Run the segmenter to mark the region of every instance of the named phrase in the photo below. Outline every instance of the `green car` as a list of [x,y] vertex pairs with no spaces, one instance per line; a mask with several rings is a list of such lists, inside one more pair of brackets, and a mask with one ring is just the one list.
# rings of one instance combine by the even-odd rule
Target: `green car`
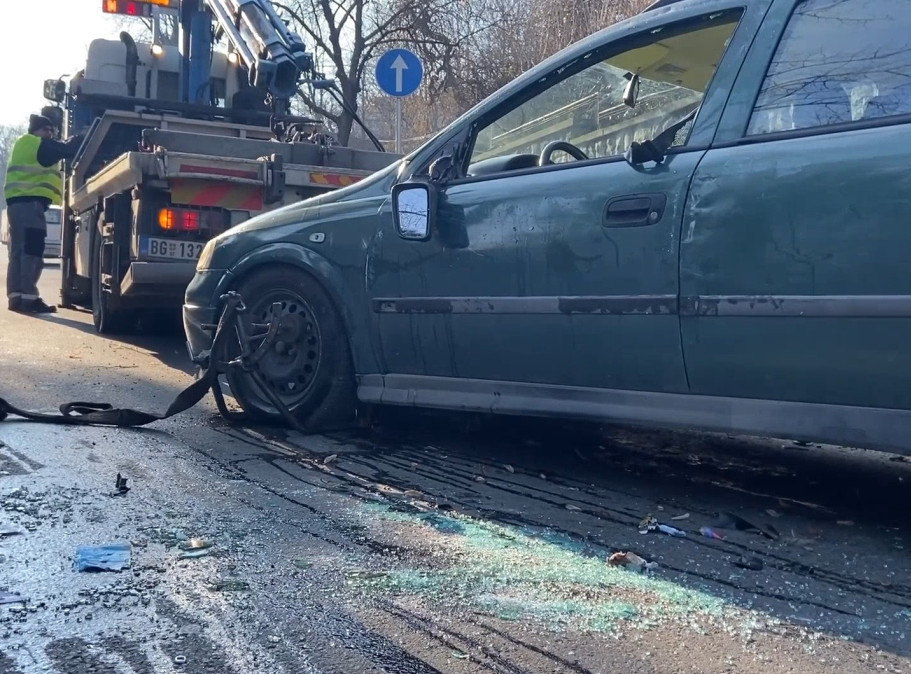
[[[911,443],[911,0],[662,0],[645,11],[561,51],[477,105],[410,155],[356,185],[254,218],[214,239],[203,252],[183,310],[189,350],[198,363],[206,356],[224,292],[238,290],[250,308],[246,320],[268,325],[280,309],[284,333],[257,365],[263,380],[304,426],[315,430],[351,419],[358,402],[563,417],[763,435],[907,451]],[[278,410],[251,374],[235,368],[229,377],[232,393],[253,417],[278,419]]]

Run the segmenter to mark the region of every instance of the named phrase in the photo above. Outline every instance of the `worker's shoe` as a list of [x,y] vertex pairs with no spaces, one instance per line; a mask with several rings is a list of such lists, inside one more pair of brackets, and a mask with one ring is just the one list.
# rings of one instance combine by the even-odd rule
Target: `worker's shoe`
[[22,301],[20,297],[13,297],[8,299],[8,309],[11,311],[15,311],[17,312],[21,310]]
[[43,314],[56,313],[56,307],[46,304],[42,299],[38,298],[29,302],[22,302],[20,311],[24,313],[37,314]]

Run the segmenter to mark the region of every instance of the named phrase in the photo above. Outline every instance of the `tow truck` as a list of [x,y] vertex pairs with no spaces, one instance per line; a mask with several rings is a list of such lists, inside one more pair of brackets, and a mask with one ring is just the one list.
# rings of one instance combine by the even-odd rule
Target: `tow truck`
[[64,162],[61,305],[91,307],[97,333],[127,332],[168,312],[178,313],[188,283],[193,277],[197,258],[207,240],[256,214],[352,184],[399,159],[366,130],[377,151],[339,146],[319,118],[291,114],[291,101],[305,86],[332,90],[333,82],[320,76],[300,37],[290,30],[267,0],[102,0],[102,12],[145,18],[151,25],[151,41],[138,42],[125,31],[118,40],[96,39],[89,46],[85,68],[69,79],[45,80],[44,95],[52,104],[41,111],[57,123],[64,137],[85,136],[74,159]]

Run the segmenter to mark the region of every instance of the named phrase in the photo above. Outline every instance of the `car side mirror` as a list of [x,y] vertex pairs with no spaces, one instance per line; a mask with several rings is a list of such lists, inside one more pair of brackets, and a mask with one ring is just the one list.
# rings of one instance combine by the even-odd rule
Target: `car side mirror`
[[44,81],[44,97],[48,100],[53,101],[57,103],[61,103],[65,100],[66,88],[64,81],[60,80],[49,79]]
[[436,192],[429,183],[403,183],[392,188],[392,216],[395,223],[395,230],[401,238],[413,241],[427,241],[433,229],[433,217],[436,210]]

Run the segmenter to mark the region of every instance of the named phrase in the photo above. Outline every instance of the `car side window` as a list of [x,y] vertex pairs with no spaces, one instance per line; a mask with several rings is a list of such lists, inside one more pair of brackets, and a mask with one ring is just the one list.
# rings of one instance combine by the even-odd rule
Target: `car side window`
[[748,125],[747,134],[752,135],[812,128],[911,113],[911,0],[804,0],[795,8],[769,67]]
[[[546,76],[537,89],[481,128],[474,141],[468,172],[472,176],[533,167],[546,145],[552,141],[569,142],[590,159],[622,155],[633,141],[641,142],[653,139],[672,124],[679,122],[698,107],[742,15],[742,9],[734,9],[653,30],[627,50],[617,54],[615,45],[608,45]],[[674,145],[684,145],[690,128],[688,124],[677,135]],[[564,150],[553,153],[553,162],[573,160]],[[629,93],[638,93],[632,100]]]

